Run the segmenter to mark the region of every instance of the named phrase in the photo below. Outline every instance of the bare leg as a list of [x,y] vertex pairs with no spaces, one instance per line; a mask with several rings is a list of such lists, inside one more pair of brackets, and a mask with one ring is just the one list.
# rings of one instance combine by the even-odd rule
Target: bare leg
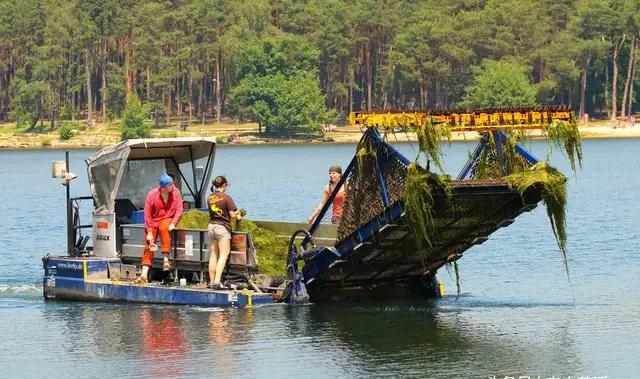
[[211,284],[215,282],[216,271],[218,256],[218,240],[212,239],[210,242],[210,256],[208,268],[209,276],[209,280]]
[[218,241],[219,247],[218,245],[219,251],[219,258],[217,262],[216,271],[215,282],[220,283],[226,262],[230,252],[230,239],[223,238]]
[[149,241],[145,239],[144,246],[143,256],[141,264],[142,266],[141,276],[140,276],[143,280],[148,281],[148,275],[149,269],[152,265],[155,252],[150,250],[151,242],[155,243],[158,233],[158,228],[152,228],[149,230],[145,230],[145,238],[148,231],[152,232],[152,239],[153,240]]

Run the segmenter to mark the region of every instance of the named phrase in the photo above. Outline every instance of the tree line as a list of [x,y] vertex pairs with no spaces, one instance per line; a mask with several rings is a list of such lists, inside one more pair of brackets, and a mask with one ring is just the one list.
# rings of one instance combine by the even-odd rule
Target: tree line
[[256,121],[268,131],[334,120],[353,110],[394,109],[436,109],[501,105],[562,104],[571,106],[578,114],[607,114],[610,118],[628,115],[634,110],[640,78],[636,73],[640,31],[640,0],[351,0],[30,0],[0,0],[0,121],[13,121],[34,128],[39,120],[47,119],[53,129],[58,120],[107,120],[121,117],[129,97],[139,98],[157,122],[167,122],[176,117],[192,120],[229,116]]

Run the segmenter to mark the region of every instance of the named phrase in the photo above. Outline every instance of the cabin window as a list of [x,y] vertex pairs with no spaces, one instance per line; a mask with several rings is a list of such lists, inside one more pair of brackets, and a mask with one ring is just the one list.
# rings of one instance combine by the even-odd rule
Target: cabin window
[[152,189],[158,186],[158,180],[159,176],[167,171],[164,159],[151,159],[147,160],[136,160],[128,161],[125,165],[124,172],[118,193],[116,198],[121,199],[129,199],[134,205],[140,209],[144,208],[145,201],[147,193]]

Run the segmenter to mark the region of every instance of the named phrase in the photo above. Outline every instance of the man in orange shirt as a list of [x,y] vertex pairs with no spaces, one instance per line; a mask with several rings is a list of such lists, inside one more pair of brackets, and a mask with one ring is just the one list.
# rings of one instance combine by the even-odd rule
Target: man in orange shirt
[[182,214],[183,210],[183,205],[179,190],[174,186],[172,178],[168,174],[164,174],[159,177],[159,186],[150,191],[146,197],[144,212],[146,237],[145,240],[145,246],[142,259],[142,271],[140,276],[137,281],[140,283],[144,283],[148,282],[148,273],[153,261],[154,252],[158,249],[155,243],[159,233],[161,242],[161,249],[164,259],[163,269],[167,271],[171,270],[171,264],[168,258],[171,245],[171,241],[170,232],[174,229]]

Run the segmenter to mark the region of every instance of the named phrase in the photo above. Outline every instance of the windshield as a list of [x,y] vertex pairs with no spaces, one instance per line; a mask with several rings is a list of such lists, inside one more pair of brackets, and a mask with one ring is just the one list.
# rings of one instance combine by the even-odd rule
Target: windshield
[[158,186],[158,177],[167,171],[164,159],[152,159],[148,160],[139,160],[129,161],[125,164],[123,176],[116,199],[129,199],[137,208],[144,209],[146,194],[152,189]]
[[207,190],[207,187],[211,172],[210,168],[213,162],[209,162],[209,156],[198,158],[191,162],[186,162],[179,165],[179,170],[184,176],[182,179],[183,183],[182,187],[182,191],[184,195],[183,199],[187,201],[192,202],[198,206],[203,206],[202,199]]

